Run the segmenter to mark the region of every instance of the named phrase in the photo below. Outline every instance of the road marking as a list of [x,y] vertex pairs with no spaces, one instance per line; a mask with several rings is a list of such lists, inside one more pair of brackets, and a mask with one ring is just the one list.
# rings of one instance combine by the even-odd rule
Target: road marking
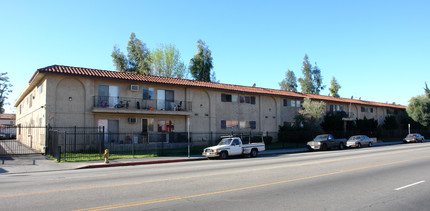
[[329,173],[300,178],[293,179],[275,182],[257,185],[237,188],[233,189],[219,191],[199,194],[186,196],[177,196],[173,197],[156,199],[141,201],[119,204],[110,205],[98,207],[89,208],[76,210],[74,211],[95,211],[108,210],[120,208],[125,208],[142,205],[153,204],[163,202],[174,201],[182,199],[187,199],[200,197],[212,195],[232,192],[251,189],[269,186],[287,183],[298,181],[306,180],[316,178],[328,176],[350,172],[367,169],[385,166],[391,165],[413,161],[422,159],[429,158],[430,156],[421,157],[405,160],[392,162],[388,163],[384,163],[366,166],[348,169],[343,170]]
[[[173,178],[162,179],[131,183],[118,184],[114,185],[96,186],[91,187],[75,188],[55,190],[44,191],[38,192],[33,192],[16,194],[4,195],[0,195],[0,198],[4,198],[21,197],[35,195],[56,193],[73,191],[90,190],[108,188],[129,186],[132,185],[139,185],[143,184],[161,182],[172,181],[205,177],[225,175],[243,173],[269,170],[285,168],[297,167],[313,165],[343,161],[348,160],[355,159],[362,156],[356,156],[354,157],[349,157],[345,158],[311,162],[298,164],[293,164],[281,166],[270,167],[255,169],[250,169],[218,173],[207,174],[190,176]],[[386,154],[396,154],[413,151],[417,150],[405,150],[407,151],[395,152],[390,152]],[[365,157],[371,157],[374,155],[367,155]]]
[[395,189],[393,189],[397,191],[398,190],[404,189],[418,184],[426,182],[424,181],[425,180],[414,183],[401,187]]

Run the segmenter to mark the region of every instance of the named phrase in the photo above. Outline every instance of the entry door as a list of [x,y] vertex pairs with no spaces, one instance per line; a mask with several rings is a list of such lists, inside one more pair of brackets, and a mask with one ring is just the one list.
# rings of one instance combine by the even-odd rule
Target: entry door
[[117,86],[109,86],[109,104],[111,108],[116,107],[114,106],[118,104],[119,92],[119,87]]
[[166,89],[165,94],[166,110],[174,110],[174,91],[172,90],[167,90]]
[[157,110],[165,110],[165,99],[166,95],[165,90],[158,90],[157,93]]
[[108,120],[108,130],[109,142],[112,143],[118,143],[119,124],[119,120]]

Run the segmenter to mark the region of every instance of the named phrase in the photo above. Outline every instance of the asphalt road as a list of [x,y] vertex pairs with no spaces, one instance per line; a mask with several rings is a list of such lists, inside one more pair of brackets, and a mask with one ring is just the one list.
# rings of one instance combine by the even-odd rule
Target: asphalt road
[[278,155],[253,158],[236,158],[224,160],[208,160],[191,162],[78,170],[19,174],[0,175],[0,210],[109,210],[113,209],[124,210],[391,210],[430,210],[430,143],[417,143],[380,147]]

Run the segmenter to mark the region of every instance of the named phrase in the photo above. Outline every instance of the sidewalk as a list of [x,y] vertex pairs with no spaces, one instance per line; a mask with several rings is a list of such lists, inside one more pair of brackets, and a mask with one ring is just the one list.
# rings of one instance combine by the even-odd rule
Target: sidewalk
[[[110,167],[121,166],[156,164],[162,163],[183,162],[206,160],[206,158],[200,155],[192,155],[189,159],[187,156],[167,157],[156,157],[132,159],[126,159],[110,160],[110,164],[105,164],[101,161],[75,162],[57,163],[50,159],[40,154],[36,154],[32,155],[25,155],[9,157],[0,157],[0,175],[5,174],[12,174],[38,172],[60,171],[90,168]],[[307,148],[295,148],[293,149],[287,149],[267,150],[259,153],[259,155],[272,155],[293,153],[308,152]],[[380,146],[398,144],[403,142],[383,142],[381,143],[375,143],[374,146]]]

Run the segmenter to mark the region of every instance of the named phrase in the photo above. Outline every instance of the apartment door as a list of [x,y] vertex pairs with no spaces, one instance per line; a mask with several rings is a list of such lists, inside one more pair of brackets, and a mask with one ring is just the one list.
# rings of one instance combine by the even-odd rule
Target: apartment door
[[165,96],[166,110],[174,110],[174,91],[172,90],[166,90],[165,92]]
[[116,105],[118,104],[119,91],[119,87],[118,86],[100,85],[98,87],[98,106],[103,107],[108,107],[112,108]]
[[108,139],[110,143],[118,143],[119,131],[119,120],[108,120],[108,129],[107,127],[108,135]]
[[158,90],[157,93],[157,110],[165,110],[165,90]]

